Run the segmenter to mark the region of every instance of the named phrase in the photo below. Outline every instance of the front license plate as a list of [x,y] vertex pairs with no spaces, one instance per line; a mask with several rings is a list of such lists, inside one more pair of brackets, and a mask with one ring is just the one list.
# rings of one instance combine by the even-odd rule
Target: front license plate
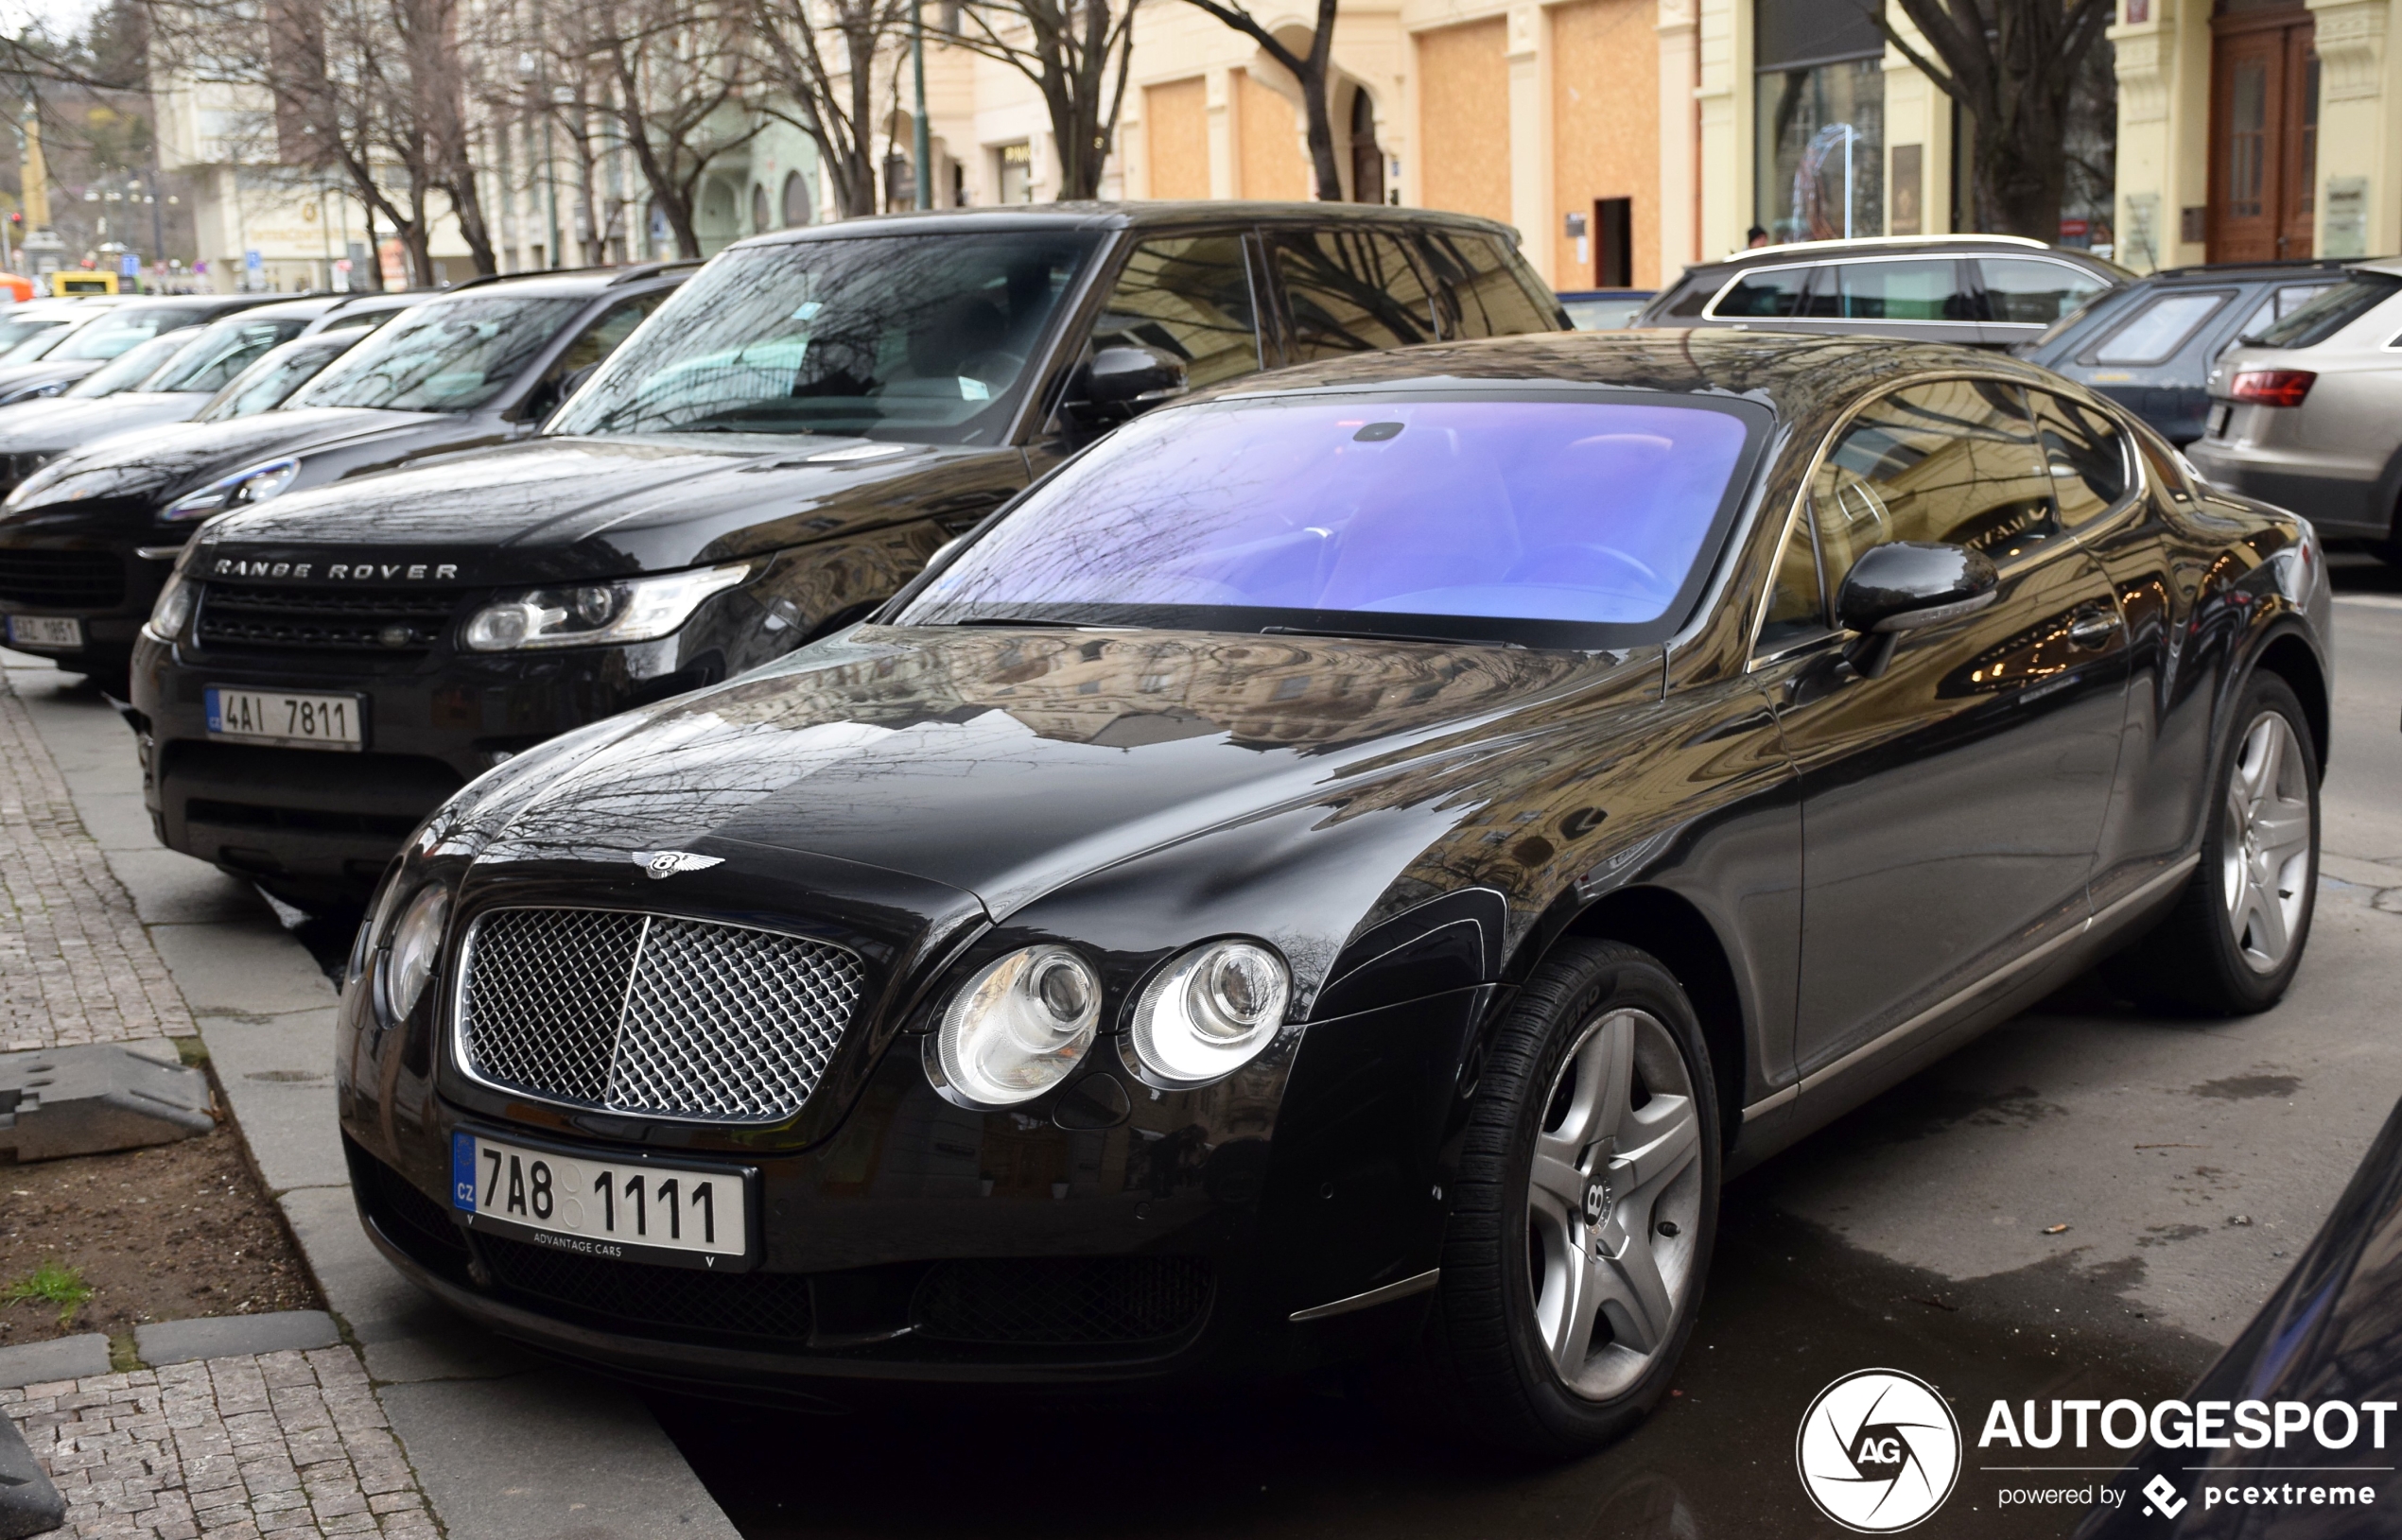
[[12,643],[65,649],[80,649],[85,643],[79,618],[10,615],[7,621],[8,639]]
[[714,1265],[721,1259],[742,1259],[750,1254],[747,1184],[740,1170],[703,1169],[559,1153],[461,1132],[453,1132],[452,1205],[471,1217],[470,1222],[519,1232],[538,1244],[594,1256]]
[[355,695],[306,694],[209,686],[203,691],[207,730],[211,737],[272,745],[356,752],[363,748],[361,697]]
[[2230,405],[2213,405],[2208,415],[2206,431],[2207,436],[2215,439],[2223,438],[2231,414]]

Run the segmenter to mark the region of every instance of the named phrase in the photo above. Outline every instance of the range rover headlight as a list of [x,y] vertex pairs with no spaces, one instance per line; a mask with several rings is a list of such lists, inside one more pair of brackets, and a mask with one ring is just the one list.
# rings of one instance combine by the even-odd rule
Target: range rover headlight
[[424,995],[438,968],[441,945],[451,902],[451,890],[445,882],[432,881],[420,888],[404,908],[382,952],[380,987],[386,1021],[396,1024],[407,1019]]
[[293,458],[284,458],[245,468],[220,478],[167,506],[158,516],[162,522],[178,523],[204,519],[232,509],[252,505],[273,498],[288,488],[297,476],[302,461]]
[[1276,1034],[1291,994],[1290,973],[1280,956],[1261,943],[1224,939],[1194,947],[1171,962],[1144,990],[1135,1009],[1128,1045],[1140,1069],[1151,1078],[1175,1085],[1189,1085],[1222,1078],[1254,1058]]
[[705,599],[744,580],[752,564],[740,562],[636,580],[597,582],[535,590],[504,597],[473,614],[462,632],[462,644],[471,650],[489,651],[640,642],[667,635],[681,628]]
[[1026,1101],[1052,1088],[1072,1071],[1092,1044],[1099,1020],[1101,989],[1097,972],[1081,955],[1063,945],[1042,945],[1016,951],[983,969],[956,995],[945,1012],[935,1036],[933,1062],[943,1086],[962,1099],[987,1107]]
[[178,572],[170,575],[156,599],[150,615],[144,629],[154,640],[171,644],[179,637],[191,615],[195,601],[196,588]]

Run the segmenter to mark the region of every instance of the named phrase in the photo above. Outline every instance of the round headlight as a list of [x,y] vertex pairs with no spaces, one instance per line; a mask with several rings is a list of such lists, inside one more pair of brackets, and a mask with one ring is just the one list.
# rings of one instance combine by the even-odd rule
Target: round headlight
[[392,932],[384,964],[384,999],[388,1015],[395,1022],[405,1019],[413,1011],[435,974],[444,929],[451,899],[449,889],[439,881],[424,887],[408,905]]
[[1055,1085],[1076,1066],[1093,1041],[1099,1017],[1100,979],[1091,965],[1067,946],[1044,945],[1014,952],[980,971],[949,1005],[936,1036],[940,1073],[949,1088],[966,1100],[985,1105],[1004,1105],[1030,1099]]
[[1282,960],[1271,949],[1251,942],[1221,941],[1199,945],[1173,961],[1143,992],[1133,1017],[1129,1045],[1141,1068],[1159,1080],[1184,1085],[1221,1078],[1249,1061],[1271,1040],[1281,1022],[1290,995],[1290,976]]

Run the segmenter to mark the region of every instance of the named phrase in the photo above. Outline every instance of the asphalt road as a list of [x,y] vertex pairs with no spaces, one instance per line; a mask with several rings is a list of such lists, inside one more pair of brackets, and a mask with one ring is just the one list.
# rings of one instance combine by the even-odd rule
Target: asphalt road
[[[2173,1395],[2232,1338],[2309,1238],[2402,1089],[2402,1048],[2390,995],[2402,957],[2402,574],[2356,557],[2339,567],[2336,737],[2324,799],[2324,868],[2311,949],[2292,994],[2276,1011],[2237,1022],[2167,1020],[2142,1014],[2087,979],[1803,1143],[1734,1186],[1699,1328],[1672,1398],[1649,1424],[1613,1449],[1568,1467],[1515,1472],[1465,1463],[1424,1446],[1366,1400],[1308,1385],[1133,1404],[938,1403],[837,1417],[787,1416],[659,1399],[653,1406],[720,1501],[749,1538],[921,1535],[940,1524],[981,1535],[1342,1535],[1405,1537],[1768,1537],[1839,1533],[1807,1506],[1792,1469],[1794,1435],[1810,1399],[1834,1377],[1871,1365],[1906,1369],[1934,1383],[1970,1417],[1994,1397]],[[2064,1535],[2074,1512],[1995,1508],[1996,1476],[1972,1448],[1958,1490],[1925,1532],[1945,1535]]]

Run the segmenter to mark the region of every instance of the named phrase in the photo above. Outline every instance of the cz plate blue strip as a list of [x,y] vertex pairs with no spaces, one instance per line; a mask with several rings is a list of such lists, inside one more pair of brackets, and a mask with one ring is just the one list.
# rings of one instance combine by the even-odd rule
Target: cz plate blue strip
[[204,706],[207,731],[215,734],[223,730],[220,693],[218,689],[212,687],[204,690]]
[[477,1176],[475,1157],[476,1144],[473,1134],[455,1131],[452,1140],[452,1203],[456,1209],[471,1213],[476,1210]]

